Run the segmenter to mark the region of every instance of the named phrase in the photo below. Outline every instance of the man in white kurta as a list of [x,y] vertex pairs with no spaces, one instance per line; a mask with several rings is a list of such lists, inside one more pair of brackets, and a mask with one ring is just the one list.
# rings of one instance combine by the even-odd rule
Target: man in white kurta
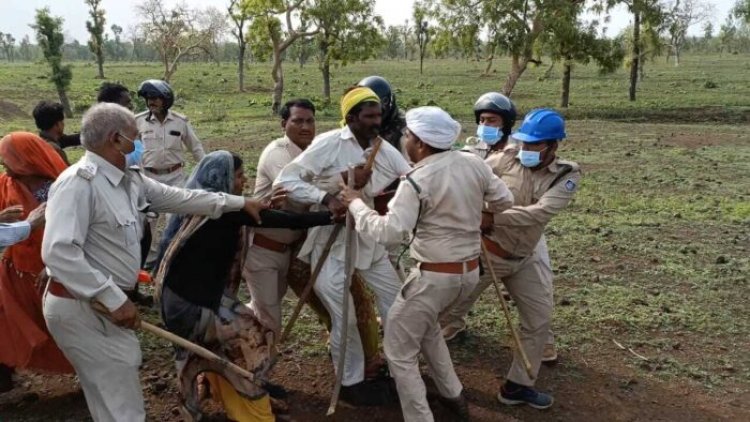
[[[318,136],[309,147],[286,167],[277,178],[275,185],[288,191],[289,198],[297,202],[314,205],[314,208],[328,206],[331,210],[346,211],[336,197],[348,166],[363,164],[377,141],[377,132],[381,117],[379,98],[369,88],[357,88],[344,97],[342,111],[346,124],[343,128],[330,131]],[[341,346],[341,333],[343,324],[348,324],[347,353],[343,371],[341,397],[352,404],[380,404],[378,399],[370,397],[363,385],[365,360],[354,312],[350,312],[347,321],[343,321],[343,309],[345,274],[345,230],[342,230],[334,243],[313,288],[332,317],[332,329],[330,341],[333,361],[337,363]],[[385,318],[401,286],[397,273],[389,260],[385,248],[368,236],[356,234],[352,245],[355,251],[354,266],[376,295],[378,308],[381,318]],[[374,197],[394,180],[411,170],[403,155],[387,142],[383,142],[375,158],[371,174],[363,189],[363,198],[370,206]],[[298,256],[314,265],[320,259],[326,242],[334,229],[330,227],[311,228]],[[348,293],[349,309],[354,309],[352,297]]]

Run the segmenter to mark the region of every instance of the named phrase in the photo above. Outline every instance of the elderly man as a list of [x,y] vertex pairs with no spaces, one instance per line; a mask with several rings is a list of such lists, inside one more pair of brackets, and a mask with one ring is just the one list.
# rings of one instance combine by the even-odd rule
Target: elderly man
[[[139,317],[135,306],[124,293],[134,289],[140,258],[138,214],[149,210],[219,217],[222,213],[244,209],[259,219],[261,203],[238,196],[169,187],[144,176],[138,171],[126,167],[126,155],[134,151],[133,140],[138,132],[133,113],[117,104],[100,103],[87,110],[82,121],[82,144],[87,151],[80,161],[63,172],[50,189],[42,253],[50,277],[44,301],[44,316],[51,334],[77,372],[92,416],[95,421],[143,421],[145,417],[144,405],[138,374],[141,356],[138,340],[132,329],[138,325]],[[92,302],[98,302],[110,312],[109,319],[93,311]]]
[[[310,146],[281,171],[275,184],[288,191],[290,199],[305,204],[328,207],[335,215],[343,215],[347,209],[336,197],[348,166],[365,162],[375,142],[383,142],[375,158],[372,171],[359,167],[356,172],[354,184],[363,188],[363,196],[368,202],[394,180],[411,170],[403,155],[387,142],[377,141],[382,115],[379,97],[368,87],[356,87],[347,92],[341,102],[342,128],[322,134],[316,138]],[[345,273],[345,234],[341,231],[322,267],[314,289],[332,318],[331,347],[333,361],[337,363],[342,341],[347,341],[347,352],[342,377],[341,398],[353,405],[378,405],[390,401],[388,384],[380,380],[364,381],[364,353],[354,313],[349,313],[347,321],[343,321],[343,299],[349,300],[351,310],[355,308],[350,294],[344,295]],[[366,236],[357,235],[351,247],[355,247],[355,267],[376,295],[380,315],[384,319],[397,294],[401,284],[384,248]],[[330,226],[310,229],[299,255],[314,265],[322,256],[325,245],[333,230]],[[343,324],[348,324],[346,340],[341,338]]]
[[345,188],[343,195],[344,201],[355,218],[357,231],[384,244],[399,242],[406,233],[412,232],[411,255],[418,265],[410,274],[388,315],[385,327],[385,350],[391,372],[396,382],[404,418],[408,422],[433,420],[420,373],[418,356],[421,351],[435,381],[443,402],[456,414],[456,420],[468,421],[468,408],[462,393],[462,386],[453,368],[449,352],[440,330],[438,315],[452,303],[470,293],[479,281],[480,226],[483,202],[493,212],[499,212],[512,206],[513,196],[504,184],[479,157],[450,150],[460,132],[460,124],[438,107],[419,107],[406,113],[406,151],[416,164],[414,170],[403,178],[385,216],[380,216],[362,201],[358,192]]

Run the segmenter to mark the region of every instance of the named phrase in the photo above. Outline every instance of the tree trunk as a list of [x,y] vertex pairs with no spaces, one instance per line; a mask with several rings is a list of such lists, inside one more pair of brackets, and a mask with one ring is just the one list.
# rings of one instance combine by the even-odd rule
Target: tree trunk
[[638,78],[639,82],[643,82],[645,78],[645,74],[644,70],[645,64],[645,59],[642,57],[639,62],[638,71]]
[[238,63],[238,86],[239,92],[244,92],[244,73],[245,57],[246,43],[242,42],[239,44]]
[[554,60],[552,60],[550,65],[546,70],[543,75],[543,79],[545,80],[550,78],[551,75],[553,70],[556,63]]
[[331,96],[330,91],[331,91],[330,82],[330,60],[326,58],[321,66],[321,70],[323,78],[323,96],[326,103],[330,104],[331,100]]
[[679,67],[680,63],[680,52],[678,48],[675,48],[674,54],[675,60],[675,66],[678,67]]
[[515,86],[518,81],[526,69],[528,62],[528,58],[523,58],[523,59],[516,55],[512,56],[511,68],[508,75],[505,83],[502,89],[503,94],[510,97]]
[[64,114],[66,118],[72,118],[73,116],[72,110],[70,104],[67,94],[64,89],[63,89],[59,87],[57,89],[60,102],[63,106],[64,110]]
[[640,12],[634,12],[633,37],[632,58],[631,62],[630,75],[629,100],[634,102],[636,99],[636,92],[640,59]]
[[283,96],[284,82],[282,64],[282,52],[277,48],[275,48],[273,54],[273,61],[272,76],[274,83],[272,98],[272,114],[277,115],[281,106],[282,96]]
[[568,108],[569,104],[570,86],[572,68],[571,59],[570,57],[567,57],[564,64],[564,68],[562,80],[562,84],[561,101],[560,106],[563,108]]
[[104,60],[104,56],[103,52],[100,50],[96,53],[97,59],[98,71],[99,73],[98,78],[101,79],[105,79],[103,66]]
[[484,71],[484,75],[487,76],[489,75],[491,68],[493,63],[496,46],[493,44],[489,53],[489,56],[487,60],[487,65]]

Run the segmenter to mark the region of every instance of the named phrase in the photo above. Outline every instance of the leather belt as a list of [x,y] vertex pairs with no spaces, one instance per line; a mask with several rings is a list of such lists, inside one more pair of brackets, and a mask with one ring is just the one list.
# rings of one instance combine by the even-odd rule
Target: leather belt
[[420,270],[434,272],[452,274],[463,274],[468,273],[478,268],[480,259],[476,258],[472,260],[464,262],[440,263],[429,263],[423,262],[419,263]]
[[184,164],[180,163],[178,163],[170,167],[162,169],[158,169],[151,167],[145,167],[145,171],[146,170],[151,173],[158,175],[163,175],[172,173],[182,168]]
[[280,253],[283,253],[289,250],[289,245],[276,241],[265,236],[261,234],[255,233],[253,239],[253,244],[259,247]]
[[47,292],[57,297],[71,299],[76,299],[63,285],[54,279],[50,278],[48,282]]
[[518,257],[511,254],[505,250],[497,243],[482,235],[482,240],[485,246],[490,253],[504,259],[515,260],[519,260],[524,258],[522,257]]

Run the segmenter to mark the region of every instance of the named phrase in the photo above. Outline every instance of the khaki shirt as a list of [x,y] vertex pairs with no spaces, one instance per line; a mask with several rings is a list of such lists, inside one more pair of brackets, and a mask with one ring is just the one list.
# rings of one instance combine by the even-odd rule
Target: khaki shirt
[[466,152],[470,152],[480,157],[481,159],[486,160],[491,153],[490,146],[476,137],[470,137],[466,139],[465,144],[461,151]]
[[478,257],[480,252],[480,227],[483,201],[491,212],[502,212],[513,205],[513,195],[502,180],[493,174],[491,169],[478,157],[458,151],[451,151],[432,155],[417,163],[413,171],[403,178],[385,216],[380,216],[360,200],[353,201],[348,208],[355,218],[357,230],[383,244],[400,243],[406,233],[414,232],[414,238],[411,244],[411,255],[416,261],[437,263],[454,262],[464,262]]
[[544,232],[544,228],[551,219],[567,207],[577,190],[581,174],[577,163],[556,159],[546,168],[534,171],[521,165],[516,157],[519,150],[516,145],[509,145],[501,154],[492,154],[486,161],[496,175],[502,178],[512,192],[515,199],[514,206],[510,209],[495,215],[494,220],[495,226],[490,238],[499,244],[504,250],[517,257],[523,257],[531,255]]
[[142,161],[142,168],[166,169],[177,164],[184,163],[183,146],[191,152],[196,162],[200,161],[205,155],[204,150],[186,116],[168,110],[167,115],[162,123],[147,110],[135,116],[140,138],[144,146]]
[[[274,184],[287,190],[290,199],[306,205],[319,204],[319,209],[326,209],[321,203],[327,193],[337,194],[343,181],[341,174],[351,165],[363,164],[371,151],[371,146],[363,150],[349,128],[344,128],[330,131],[317,136],[309,147],[284,168],[277,178]],[[376,156],[370,181],[362,190],[366,202],[371,206],[375,196],[383,191],[390,183],[412,170],[402,153],[385,141]],[[385,255],[385,248],[368,237],[356,235],[356,269],[368,269],[371,264]],[[324,245],[333,230],[333,225],[309,229],[307,238],[300,251],[299,257],[306,260],[312,252],[314,245]],[[331,248],[330,256],[343,261],[345,257],[345,234],[343,229]]]
[[243,197],[196,190],[184,190],[164,185],[141,175],[139,171],[130,169],[124,172],[94,153],[87,151],[81,159],[62,173],[51,187],[46,212],[46,222],[42,248],[42,256],[49,275],[59,280],[73,296],[81,300],[97,299],[110,310],[118,309],[127,299],[122,290],[133,290],[140,262],[140,242],[142,227],[138,222],[140,214],[148,210],[159,212],[206,215],[216,219],[225,212],[241,210],[245,202]]
[[[273,192],[273,183],[283,168],[295,158],[302,153],[302,149],[285,136],[285,137],[277,139],[268,144],[261,154],[258,163],[253,197],[260,200],[270,200]],[[286,244],[291,244],[300,238],[305,231],[299,230],[255,228],[254,231],[278,242]],[[287,201],[285,208],[294,211],[301,212],[307,208],[291,201]]]

